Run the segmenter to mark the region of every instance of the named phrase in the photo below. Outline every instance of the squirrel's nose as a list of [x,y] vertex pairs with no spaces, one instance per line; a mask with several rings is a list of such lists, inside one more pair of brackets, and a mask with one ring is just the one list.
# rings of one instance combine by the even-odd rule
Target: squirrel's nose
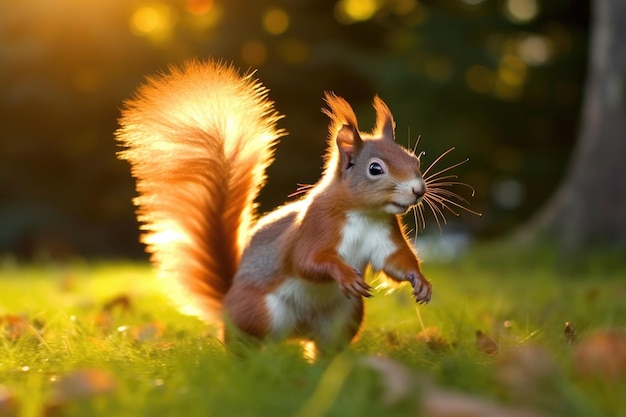
[[419,198],[423,197],[426,192],[426,186],[423,184],[418,184],[420,185],[415,185],[412,187],[412,191],[414,195],[418,198]]

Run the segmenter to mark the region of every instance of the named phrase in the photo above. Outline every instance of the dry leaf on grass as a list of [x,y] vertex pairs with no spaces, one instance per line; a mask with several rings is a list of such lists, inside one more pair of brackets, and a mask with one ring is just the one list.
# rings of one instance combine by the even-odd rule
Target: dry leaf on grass
[[576,340],[576,333],[573,324],[570,322],[565,322],[564,332],[564,336],[567,342],[571,344],[575,342]]
[[114,315],[116,311],[122,314],[131,313],[133,309],[133,305],[130,297],[123,294],[115,297],[104,303],[102,309],[93,319],[94,325],[101,330],[105,332],[111,331],[114,323]]
[[418,341],[426,344],[431,350],[436,351],[447,351],[453,344],[451,343],[442,336],[439,330],[436,326],[430,326],[423,329],[417,336]]
[[165,324],[157,321],[152,322],[136,326],[134,326],[130,329],[130,333],[131,338],[137,342],[150,342],[159,341],[163,336],[165,329]]
[[3,385],[0,385],[0,417],[15,417],[19,415],[19,408],[18,403],[15,397],[11,393],[8,388]]
[[410,396],[411,393],[415,391],[413,376],[407,367],[391,359],[380,356],[367,356],[360,361],[365,366],[378,372],[382,380],[382,400],[385,405],[393,405]]
[[499,349],[497,344],[491,337],[479,330],[476,330],[476,347],[481,351],[486,353],[490,355],[495,355],[499,353]]
[[613,380],[626,377],[626,335],[617,331],[607,330],[604,331],[597,331],[581,341],[574,351],[573,356],[574,367],[578,374],[582,376],[595,376]]
[[115,309],[118,309],[123,312],[132,312],[133,308],[133,304],[130,297],[124,294],[121,294],[111,299],[103,305],[103,310],[111,312]]
[[416,415],[422,417],[545,417],[541,414],[530,410],[500,405],[488,399],[441,388],[426,380],[427,378],[414,373],[407,367],[392,359],[379,356],[367,356],[360,363],[380,374],[382,386],[382,400],[385,405],[392,406],[403,400],[414,400]]
[[60,379],[53,388],[50,398],[46,406],[45,415],[52,416],[62,415],[63,408],[74,402],[112,393],[116,387],[116,381],[112,374],[107,371],[99,369],[86,369],[73,372]]
[[28,334],[29,330],[30,323],[25,317],[14,315],[5,315],[0,317],[0,324],[2,329],[2,333],[8,338],[12,340],[16,340]]
[[40,321],[35,320],[31,323],[27,317],[15,315],[5,315],[0,317],[0,333],[9,339],[13,341],[27,337],[34,336],[35,340],[43,341],[41,333],[43,325]]
[[423,413],[419,413],[418,416],[429,417],[544,417],[544,415],[534,411],[510,407],[497,404],[495,402],[482,398],[439,388],[431,388],[424,393],[422,401],[423,407]]
[[558,367],[553,358],[545,349],[539,346],[531,345],[524,345],[508,352],[497,361],[495,369],[495,378],[512,398],[527,400],[533,398],[537,398],[541,396],[550,395],[549,389],[554,387],[555,379],[559,374]]

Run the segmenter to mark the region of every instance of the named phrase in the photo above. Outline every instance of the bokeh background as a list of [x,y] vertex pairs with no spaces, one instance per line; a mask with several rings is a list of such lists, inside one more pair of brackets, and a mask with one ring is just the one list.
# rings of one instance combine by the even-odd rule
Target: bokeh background
[[[455,171],[476,189],[470,208],[483,213],[482,218],[466,214],[452,220],[443,233],[462,233],[479,241],[509,235],[540,208],[558,186],[578,133],[588,51],[589,3],[582,0],[129,0],[1,0],[0,13],[0,252],[25,260],[42,259],[144,257],[131,199],[136,194],[127,163],[116,159],[117,146],[113,138],[122,103],[146,77],[192,58],[221,58],[245,70],[255,69],[284,117],[280,125],[290,132],[280,145],[261,199],[262,211],[280,204],[302,183],[313,183],[320,175],[328,121],[321,113],[323,91],[331,90],[346,98],[354,106],[363,131],[373,126],[372,97],[378,93],[396,116],[398,141],[413,144],[419,135],[427,163],[453,145],[457,149],[442,162],[442,167],[469,157],[471,161]],[[425,232],[440,234],[431,215]]]

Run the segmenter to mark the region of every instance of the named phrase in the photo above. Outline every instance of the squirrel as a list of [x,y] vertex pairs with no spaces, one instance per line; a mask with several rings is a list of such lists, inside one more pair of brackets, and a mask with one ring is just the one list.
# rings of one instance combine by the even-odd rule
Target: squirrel
[[422,274],[418,257],[409,242],[401,216],[421,202],[427,191],[418,155],[395,142],[395,121],[387,105],[377,95],[373,100],[377,120],[371,134],[359,131],[356,115],[347,101],[331,92],[325,93],[326,108],[322,110],[330,119],[325,166],[320,180],[298,199],[258,217],[255,200],[266,179],[265,169],[272,163],[276,143],[287,132],[276,127],[281,116],[268,96],[268,89],[250,73],[242,74],[230,63],[193,60],[147,80],[125,104],[116,138],[124,148],[117,156],[130,162],[138,193],[134,201],[138,207],[137,216],[145,232],[141,237],[158,271],[176,289],[170,290],[184,310],[224,324],[224,340],[276,341],[293,337],[312,342],[319,352],[336,351],[348,345],[358,333],[364,316],[364,298],[372,296],[372,289],[363,278],[367,266],[397,282],[409,282],[416,302],[428,303],[431,298],[431,284]]

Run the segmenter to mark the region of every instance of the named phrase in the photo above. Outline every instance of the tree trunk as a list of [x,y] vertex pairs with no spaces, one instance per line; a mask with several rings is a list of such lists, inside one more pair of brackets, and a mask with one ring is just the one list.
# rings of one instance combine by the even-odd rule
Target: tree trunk
[[524,240],[540,237],[546,237],[556,242],[564,252],[578,252],[592,245],[626,245],[626,0],[592,0],[592,13],[590,55],[580,134],[574,150],[563,182],[552,198],[523,229],[520,237]]

